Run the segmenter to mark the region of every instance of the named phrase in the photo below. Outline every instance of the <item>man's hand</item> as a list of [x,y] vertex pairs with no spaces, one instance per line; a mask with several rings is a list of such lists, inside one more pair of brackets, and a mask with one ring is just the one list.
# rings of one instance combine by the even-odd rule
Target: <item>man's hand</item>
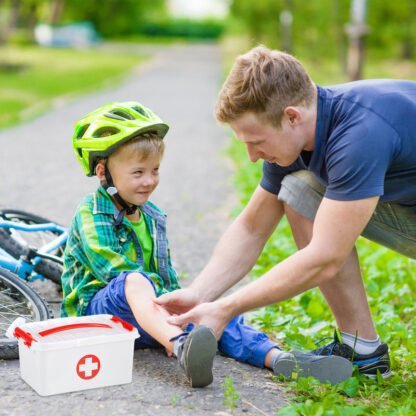
[[162,307],[171,315],[178,315],[187,312],[196,306],[200,303],[199,297],[197,293],[194,289],[190,288],[185,288],[164,294],[157,298],[153,300],[156,304]]
[[213,330],[217,340],[220,338],[226,326],[232,317],[229,315],[227,309],[221,306],[221,301],[214,301],[216,302],[203,303],[190,310],[190,311],[178,316],[172,316],[168,318],[168,322],[174,325],[185,327],[190,323],[197,325],[205,325]]

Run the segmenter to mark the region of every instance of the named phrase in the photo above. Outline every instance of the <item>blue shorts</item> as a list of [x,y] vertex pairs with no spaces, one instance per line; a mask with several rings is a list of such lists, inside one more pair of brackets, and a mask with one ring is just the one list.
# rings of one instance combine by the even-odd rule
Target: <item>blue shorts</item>
[[[242,315],[239,315],[230,321],[218,343],[218,347],[221,352],[237,360],[251,364],[260,367],[264,367],[264,360],[268,352],[277,346],[270,341],[267,335],[244,324]],[[136,341],[135,348],[161,348],[162,345],[142,329],[137,322],[126,300],[124,287],[126,278],[129,272],[122,272],[118,277],[111,280],[109,284],[95,295],[90,302],[87,309],[87,315],[104,314],[109,314],[114,315],[133,325],[138,329],[140,336]],[[154,289],[154,282],[148,279],[151,284]]]

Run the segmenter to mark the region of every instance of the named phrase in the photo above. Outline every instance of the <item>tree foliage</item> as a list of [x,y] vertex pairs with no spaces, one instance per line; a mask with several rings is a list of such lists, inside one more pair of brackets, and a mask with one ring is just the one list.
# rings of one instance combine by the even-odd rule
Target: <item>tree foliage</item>
[[167,13],[165,4],[165,0],[100,0],[72,0],[67,1],[63,13],[62,20],[67,22],[72,21],[80,21],[85,20],[93,22],[98,31],[104,36],[123,35],[138,33],[142,27],[150,21],[158,21],[165,17]]
[[109,36],[126,35],[140,32],[140,29],[150,21],[159,21],[167,18],[166,0],[160,0],[0,0],[0,39],[7,40],[16,33],[24,33],[28,39],[33,38],[33,30],[37,22],[44,22],[52,24],[62,24],[81,21],[90,21],[103,36]]
[[[345,26],[350,20],[350,9],[352,0],[320,0],[316,1],[290,0],[233,0],[230,9],[232,19],[237,22],[237,26],[240,31],[248,34],[253,44],[262,42],[271,47],[282,48],[282,29],[280,19],[281,13],[285,10],[290,12],[293,18],[292,35],[295,53],[300,52],[318,56],[324,54],[328,57],[342,57],[345,53],[347,40],[345,32]],[[370,30],[366,38],[367,45],[381,53],[392,54],[396,57],[411,57],[416,40],[416,2],[412,0],[397,0],[393,2],[388,2],[384,0],[367,0],[368,7],[367,20]]]

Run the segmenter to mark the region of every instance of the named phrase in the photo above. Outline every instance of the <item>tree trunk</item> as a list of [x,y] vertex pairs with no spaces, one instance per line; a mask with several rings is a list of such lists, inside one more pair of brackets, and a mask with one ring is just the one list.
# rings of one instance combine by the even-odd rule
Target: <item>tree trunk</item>
[[406,21],[404,24],[405,28],[405,32],[403,40],[402,49],[402,59],[412,59],[414,55],[414,48],[415,30],[415,26],[414,21],[416,8],[415,5],[414,0],[409,0],[411,1],[407,1],[407,16]]
[[293,30],[292,26],[293,20],[293,4],[292,0],[285,0],[284,5],[284,10],[280,14],[279,21],[280,19],[281,33],[281,49],[286,52],[292,54],[293,52]]
[[30,40],[35,43],[35,37],[34,30],[35,32],[35,27],[38,21],[37,12],[37,8],[35,3],[31,3],[28,14],[28,29]]
[[62,12],[65,4],[65,0],[55,0],[52,2],[51,11],[50,24],[52,25],[56,25],[59,23]]
[[362,70],[364,58],[364,48],[365,50],[364,36],[368,31],[368,27],[365,23],[367,4],[367,0],[352,0],[351,7],[351,22],[346,27],[346,31],[349,38],[349,44],[347,64],[347,75],[349,80],[353,81],[361,79],[362,75]]
[[342,69],[342,73],[345,75],[347,72],[347,62],[346,51],[345,34],[343,30],[343,24],[341,3],[340,0],[333,0],[332,4],[333,4],[332,10],[335,36],[336,40],[336,51],[338,60],[340,65]]
[[19,10],[21,1],[19,0],[12,0],[12,10],[10,22],[9,27],[9,32],[12,32],[16,30],[18,26],[19,18]]

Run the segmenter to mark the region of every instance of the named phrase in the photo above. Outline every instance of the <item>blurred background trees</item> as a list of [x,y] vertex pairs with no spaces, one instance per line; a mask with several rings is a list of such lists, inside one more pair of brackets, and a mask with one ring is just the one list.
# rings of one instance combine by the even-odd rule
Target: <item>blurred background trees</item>
[[221,35],[246,37],[248,47],[262,42],[272,48],[278,48],[310,60],[331,59],[352,79],[361,77],[361,67],[364,57],[370,53],[372,57],[410,60],[414,58],[416,37],[416,0],[397,0],[393,2],[382,0],[225,0],[211,0],[211,3],[221,3],[230,10],[228,16],[211,16],[204,18],[181,18],[171,13],[173,4],[180,8],[191,5],[195,9],[195,5],[209,0],[0,0],[0,43],[24,44],[34,42],[34,29],[39,22],[57,26],[61,26],[76,22],[89,22],[104,39],[108,39],[146,36],[163,38],[218,39]]
[[[313,1],[293,0],[223,0],[229,7],[229,18],[222,20],[208,19],[216,29],[207,30],[207,37],[217,38],[223,31],[244,34],[249,37],[252,44],[264,43],[271,47],[275,47],[295,52],[300,51],[318,55],[323,53],[340,58],[346,50],[347,37],[344,26],[351,21],[351,7],[357,0],[317,0]],[[169,15],[169,0],[0,0],[0,35],[3,42],[16,38],[33,40],[33,29],[38,22],[48,23],[54,25],[85,21],[92,22],[99,33],[104,37],[109,37],[141,34],[187,36],[187,30],[197,37],[204,37],[204,33],[194,30],[197,22],[187,19],[182,26],[173,20],[180,20]],[[408,59],[413,57],[415,45],[416,27],[416,0],[397,0],[393,2],[382,0],[363,0],[367,5],[366,19],[370,30],[366,43],[369,49],[377,49],[380,54],[388,54]]]
[[63,25],[75,22],[91,22],[102,37],[110,38],[145,34],[146,35],[180,37],[217,38],[222,32],[224,25],[216,20],[211,18],[198,20],[174,18],[168,14],[168,0],[0,0],[0,42],[25,43],[34,42],[34,29],[37,23],[47,23],[53,25]]
[[350,80],[361,78],[361,67],[365,51],[378,58],[403,59],[412,59],[415,53],[416,31],[416,0],[397,0],[393,2],[382,0],[320,0],[307,2],[300,0],[231,0],[229,23],[235,33],[244,34],[249,37],[251,45],[263,43],[270,47],[285,50],[296,55],[312,59],[336,59],[345,72],[348,72]]

